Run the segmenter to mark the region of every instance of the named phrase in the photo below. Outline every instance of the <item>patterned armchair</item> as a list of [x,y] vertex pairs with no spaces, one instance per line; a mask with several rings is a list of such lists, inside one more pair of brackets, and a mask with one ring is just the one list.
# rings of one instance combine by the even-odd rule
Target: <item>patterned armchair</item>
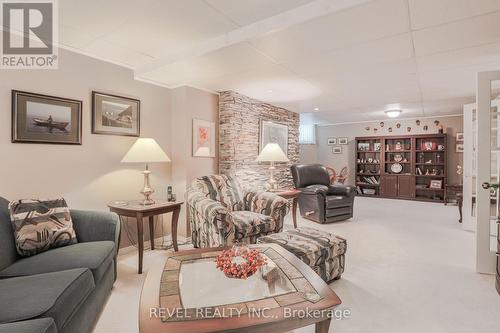
[[198,178],[193,181],[186,195],[189,217],[192,233],[192,244],[198,248],[230,245],[236,242],[247,244],[255,243],[258,237],[282,231],[283,221],[288,209],[287,200],[268,192],[245,191],[235,177],[223,175],[213,175]]

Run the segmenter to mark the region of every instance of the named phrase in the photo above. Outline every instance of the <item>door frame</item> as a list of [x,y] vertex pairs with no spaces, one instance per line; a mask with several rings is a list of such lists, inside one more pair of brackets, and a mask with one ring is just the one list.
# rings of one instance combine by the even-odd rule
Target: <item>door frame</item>
[[492,274],[496,274],[496,253],[490,249],[490,193],[489,189],[482,189],[481,184],[491,182],[491,142],[491,81],[500,81],[500,71],[486,71],[477,73],[476,97],[477,111],[476,115],[477,131],[477,172],[476,177],[477,181],[476,204],[476,271],[480,273]]
[[477,217],[472,215],[472,208],[473,192],[477,193],[476,183],[473,179],[477,170],[474,166],[477,160],[477,156],[475,156],[475,143],[477,139],[477,122],[473,122],[473,112],[476,111],[476,103],[473,103],[464,105],[463,110],[463,125],[464,141],[463,164],[463,201],[462,199],[463,209],[462,226],[464,230],[471,231],[476,231],[476,223]]

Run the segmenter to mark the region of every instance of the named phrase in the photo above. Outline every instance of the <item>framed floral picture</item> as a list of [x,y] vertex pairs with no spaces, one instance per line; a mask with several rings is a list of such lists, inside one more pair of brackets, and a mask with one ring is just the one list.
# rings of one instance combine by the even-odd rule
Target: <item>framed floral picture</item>
[[193,132],[192,153],[194,157],[215,157],[215,123],[203,120],[193,119]]

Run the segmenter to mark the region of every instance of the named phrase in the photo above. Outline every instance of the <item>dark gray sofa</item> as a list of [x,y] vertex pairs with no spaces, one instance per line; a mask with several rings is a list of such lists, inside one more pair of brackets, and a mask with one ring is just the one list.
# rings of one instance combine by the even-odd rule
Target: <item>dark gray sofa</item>
[[12,227],[8,210],[8,201],[0,197],[0,333],[84,333],[91,332],[110,293],[116,277],[116,258],[119,241],[120,225],[117,215],[109,213],[71,210],[71,214],[78,241],[77,244],[54,249],[26,258],[19,257],[16,251]]
[[325,167],[319,164],[297,164],[291,166],[291,172],[295,187],[301,191],[298,201],[301,214],[303,217],[319,223],[327,223],[346,220],[353,217],[353,209],[356,192],[354,186],[347,186],[339,184],[334,185],[330,185],[330,177]]

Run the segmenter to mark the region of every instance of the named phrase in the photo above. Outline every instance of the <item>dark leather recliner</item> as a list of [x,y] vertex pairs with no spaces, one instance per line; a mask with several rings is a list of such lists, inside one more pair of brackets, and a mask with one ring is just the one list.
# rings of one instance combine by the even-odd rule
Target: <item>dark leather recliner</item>
[[337,185],[330,185],[330,178],[328,172],[324,166],[319,164],[300,164],[291,166],[291,171],[296,188],[302,192],[298,200],[301,215],[305,218],[321,223],[327,223],[349,219],[353,216],[353,207],[356,191],[353,186]]

